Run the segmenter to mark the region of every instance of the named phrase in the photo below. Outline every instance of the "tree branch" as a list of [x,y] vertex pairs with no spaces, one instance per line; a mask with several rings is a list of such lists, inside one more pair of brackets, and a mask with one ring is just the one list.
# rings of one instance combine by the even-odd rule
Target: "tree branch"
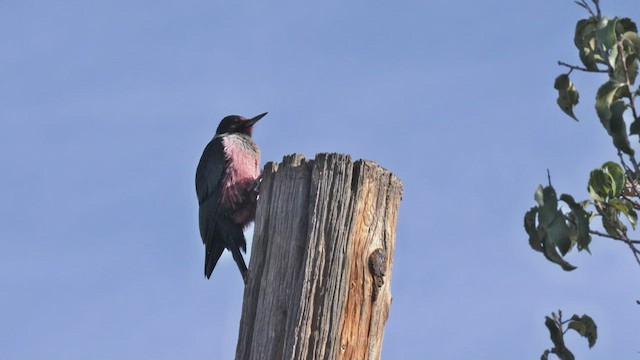
[[[613,236],[607,233],[600,232],[600,231],[588,229],[590,234],[615,240],[634,244],[639,244],[640,246],[640,240],[624,239],[626,238]],[[574,225],[576,225],[575,221],[567,216],[565,214],[564,219],[570,222]],[[635,250],[639,251],[640,253],[640,250]]]
[[[625,174],[629,183],[635,186],[635,182],[634,178],[636,177],[638,173],[638,169],[636,168],[634,172],[626,163],[624,159],[623,154],[619,149],[618,151],[618,156],[625,171]],[[635,158],[629,157],[632,161],[632,165],[637,166],[637,163],[635,163]],[[634,174],[633,178],[632,179],[631,174]]]
[[597,18],[600,19],[601,17],[601,10],[599,6],[599,0],[592,0],[592,1],[595,5],[597,13]]
[[[589,230],[589,233],[593,235],[596,235],[602,237],[608,238],[619,241],[626,242],[626,240],[622,238],[617,238],[619,237],[612,236],[606,233],[604,233],[594,230]],[[640,240],[633,240],[629,239],[628,241],[634,244],[640,244]]]
[[600,70],[602,69],[595,70],[591,70],[587,69],[587,68],[569,64],[561,61],[558,61],[558,65],[563,66],[570,68],[570,72],[574,70],[578,70],[586,72],[604,73],[608,73],[609,70]]

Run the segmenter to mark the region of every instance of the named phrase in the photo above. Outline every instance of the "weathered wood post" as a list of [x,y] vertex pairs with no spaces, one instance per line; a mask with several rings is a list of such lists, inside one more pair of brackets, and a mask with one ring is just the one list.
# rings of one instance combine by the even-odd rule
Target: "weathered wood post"
[[391,303],[390,284],[398,210],[402,194],[402,182],[387,170],[370,161],[352,161],[350,156],[339,154],[318,154],[314,160],[306,160],[302,155],[286,155],[281,164],[266,163],[260,191],[249,270],[248,284],[245,289],[236,360],[261,359],[379,359],[384,329]]

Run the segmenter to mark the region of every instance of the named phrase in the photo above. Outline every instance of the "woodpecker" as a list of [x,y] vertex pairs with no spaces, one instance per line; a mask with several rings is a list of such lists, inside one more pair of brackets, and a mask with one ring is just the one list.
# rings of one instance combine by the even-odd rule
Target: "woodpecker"
[[225,248],[230,251],[246,284],[247,278],[247,268],[240,250],[246,253],[246,241],[243,230],[255,217],[257,197],[257,187],[260,175],[260,150],[252,138],[253,127],[267,112],[249,119],[236,115],[226,116],[218,125],[215,135],[205,148],[198,164],[195,181],[197,197],[199,202],[199,224],[200,234],[205,247],[205,263],[204,272],[206,277],[210,278],[212,272]]

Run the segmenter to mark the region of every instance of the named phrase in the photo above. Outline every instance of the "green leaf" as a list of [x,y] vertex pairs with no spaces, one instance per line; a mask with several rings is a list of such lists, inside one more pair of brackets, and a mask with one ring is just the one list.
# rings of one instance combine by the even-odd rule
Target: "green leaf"
[[609,205],[616,209],[616,210],[624,213],[627,209],[624,203],[622,203],[621,199],[615,198],[614,199],[610,199],[607,203]]
[[564,215],[560,210],[557,210],[555,216],[554,220],[547,228],[547,236],[550,241],[560,250],[561,255],[564,256],[571,248],[573,244],[571,240],[571,231],[565,220]]
[[561,109],[564,112],[575,120],[578,121],[576,117],[573,112],[573,108],[578,104],[579,100],[579,94],[577,90],[567,74],[562,74],[555,79],[554,88],[558,90],[558,94],[557,103]]
[[574,43],[579,52],[579,56],[585,67],[589,70],[598,70],[597,63],[598,62],[603,60],[596,50],[596,42],[595,31],[597,20],[593,17],[577,21],[574,39]]
[[[607,58],[609,66],[615,71],[617,69],[618,61],[618,54],[619,52],[617,47],[613,47],[610,52],[608,57]],[[623,80],[621,81],[625,81],[627,80]]]
[[[632,86],[634,84],[638,74],[638,58],[640,54],[635,51],[634,44],[627,40],[623,40],[623,47],[626,55],[624,67],[622,63],[622,57],[618,55],[618,50],[615,51],[615,63],[612,79],[615,81],[622,83],[626,83],[627,76],[629,77],[629,81]],[[614,51],[612,51],[610,57],[614,55]],[[626,74],[625,71],[625,65],[626,67]]]
[[[609,201],[608,204],[616,209],[620,213],[624,214],[627,218],[631,224],[634,229],[637,224],[637,214],[632,205],[628,200],[624,199],[614,198]],[[618,216],[618,214],[615,215]]]
[[634,85],[638,75],[639,69],[638,59],[640,59],[640,52],[635,52],[635,53],[627,55],[626,60],[627,72],[629,77],[629,81],[631,85]]
[[588,190],[592,198],[597,201],[604,201],[608,197],[611,192],[611,185],[612,179],[610,175],[606,173],[602,168],[591,170],[588,186]]
[[[634,31],[620,31],[621,37],[621,43],[626,55],[625,61],[630,84],[633,85],[637,77],[639,70],[638,60],[640,59],[640,38],[637,32],[635,24],[632,23],[626,26]],[[618,61],[620,63],[617,67],[614,75],[616,79],[621,82],[626,82],[626,78],[624,74],[621,61],[623,60],[619,56]],[[623,19],[622,18],[617,27],[620,28],[620,24]]]
[[536,188],[536,192],[534,194],[534,200],[537,202],[539,206],[543,206],[544,205],[544,201],[543,190],[544,189],[542,185],[540,185]]
[[576,267],[572,265],[563,259],[558,253],[556,249],[555,243],[547,236],[544,242],[544,255],[548,260],[561,266],[562,269],[566,271],[571,271],[576,269]]
[[610,107],[613,102],[617,92],[625,84],[618,82],[612,81],[608,81],[599,88],[596,95],[596,103],[595,107],[601,122],[607,131],[610,131],[609,121],[612,115]]
[[570,226],[572,235],[571,234],[572,242],[577,243],[578,250],[582,250],[584,249],[590,252],[588,246],[591,241],[591,235],[589,234],[590,214],[585,211],[585,206],[589,203],[584,201],[584,204],[578,204],[573,198],[573,197],[567,194],[561,194],[560,199],[569,205],[571,211],[569,215],[573,222]]
[[[611,80],[599,87],[596,97],[596,110],[602,124],[612,138],[615,146],[622,151],[632,156],[634,152],[628,143],[628,137],[626,134],[626,127],[620,113],[620,104],[616,105],[616,107],[612,109],[612,104],[619,96],[618,92],[625,84]],[[615,112],[616,118],[612,119],[614,115],[613,109]]]
[[637,33],[638,29],[635,23],[629,18],[619,18],[616,25],[616,32],[619,34],[623,34],[627,32],[633,32]]
[[640,120],[636,120],[631,124],[630,129],[630,134],[633,135],[640,135]]
[[631,124],[630,129],[630,134],[633,135],[640,135],[640,120],[636,120]]
[[552,319],[547,316],[545,319],[545,326],[549,329],[551,341],[553,342],[554,346],[553,352],[557,354],[560,359],[567,360],[575,360],[574,356],[565,346],[562,331],[557,327],[556,323]]
[[[536,199],[539,205],[539,216],[538,218],[540,226],[544,227],[548,227],[555,219],[557,215],[558,209],[558,205],[557,196],[554,188],[550,186],[545,187],[539,186],[536,191]],[[542,188],[542,192],[540,193],[540,188]]]
[[[539,207],[535,207],[525,214],[524,223],[525,229],[528,233],[530,246],[537,251],[541,251],[548,260],[559,265],[566,271],[570,271],[576,268],[564,260],[558,252],[558,249],[563,256],[570,250],[574,243],[571,237],[572,233],[570,228],[567,224],[563,213],[558,208],[558,201],[556,193],[552,186],[543,187],[539,185],[534,196]],[[535,227],[535,216],[537,212],[538,225]]]
[[587,19],[582,19],[577,22],[574,35],[574,44],[578,50],[585,46],[585,38],[588,33],[595,30],[594,23],[594,18]]
[[[541,237],[545,243],[545,253],[555,259],[554,253],[556,255],[555,247],[557,246],[563,256],[569,251],[572,245],[571,238],[571,231],[565,220],[564,215],[558,208],[558,200],[555,190],[551,185],[543,188],[542,193],[542,197],[539,208],[538,220],[539,224],[538,230],[542,233]],[[535,196],[539,198],[539,188]],[[548,246],[554,249],[547,249]],[[551,260],[557,263],[557,260]]]
[[536,226],[536,219],[538,208],[533,206],[524,216],[524,226],[526,231],[529,236],[529,243],[533,250],[540,252],[544,252],[544,249],[541,243]]
[[545,350],[540,359],[541,360],[548,360],[548,357],[550,352],[547,348],[547,350]]
[[556,323],[553,319],[547,316],[545,316],[545,325],[548,329],[550,334],[551,341],[553,342],[555,348],[560,348],[564,347],[564,344],[563,335]]
[[611,49],[615,45],[617,40],[616,31],[616,24],[618,21],[617,17],[611,20],[606,17],[602,17],[596,26],[595,35],[601,50],[606,51]]
[[613,236],[618,237],[620,236],[620,232],[625,233],[627,232],[627,227],[620,221],[619,216],[619,211],[615,207],[611,206],[607,206],[604,210],[605,216],[602,217],[603,226],[609,235]]
[[626,103],[622,100],[618,100],[613,102],[610,108],[611,112],[610,125],[610,134],[613,140],[614,146],[621,151],[629,155],[634,155],[634,151],[630,145],[627,133],[626,124],[623,118],[623,114],[626,109]]
[[625,173],[621,166],[617,162],[609,161],[603,164],[602,168],[606,173],[610,175],[611,184],[610,185],[611,191],[609,195],[612,197],[618,197],[622,191],[625,185],[626,181],[625,177]]
[[592,318],[585,314],[581,317],[574,314],[567,327],[576,331],[583,337],[587,338],[590,349],[595,345],[597,338],[597,327],[595,323]]
[[628,213],[625,213],[629,221],[634,229],[636,228],[638,217],[637,213],[629,201],[625,200],[624,200],[627,204]]
[[622,37],[624,42],[628,42],[633,48],[636,54],[640,54],[640,37],[637,32],[629,31],[624,33]]

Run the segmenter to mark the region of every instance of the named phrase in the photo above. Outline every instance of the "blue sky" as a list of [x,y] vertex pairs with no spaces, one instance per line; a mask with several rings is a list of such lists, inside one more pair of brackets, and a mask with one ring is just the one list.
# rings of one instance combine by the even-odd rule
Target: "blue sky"
[[[568,274],[530,249],[521,223],[524,212],[533,205],[533,193],[550,168],[555,189],[583,200],[589,171],[616,155],[596,116],[591,103],[601,79],[576,73],[573,80],[582,92],[578,125],[556,108],[553,80],[561,71],[555,61],[578,62],[572,43],[574,23],[586,14],[570,1],[339,2],[175,1],[24,1],[0,2],[0,159],[3,169],[0,188],[0,359],[230,359],[235,352],[243,286],[229,253],[224,256],[208,282],[202,277],[203,249],[198,233],[194,173],[199,158],[222,116],[233,114],[250,116],[269,111],[253,132],[267,162],[295,152],[311,157],[320,152],[339,152],[376,161],[400,176],[405,186],[398,224],[392,284],[393,303],[383,345],[384,359],[492,359],[537,358],[550,344],[543,317],[559,307],[567,314],[588,313],[599,323],[599,340],[591,351],[578,336],[568,336],[569,346],[580,359],[637,358],[640,347],[639,269],[626,247],[596,238],[589,254],[568,255],[578,269]],[[604,1],[602,10],[609,15],[636,15],[637,1]]]

